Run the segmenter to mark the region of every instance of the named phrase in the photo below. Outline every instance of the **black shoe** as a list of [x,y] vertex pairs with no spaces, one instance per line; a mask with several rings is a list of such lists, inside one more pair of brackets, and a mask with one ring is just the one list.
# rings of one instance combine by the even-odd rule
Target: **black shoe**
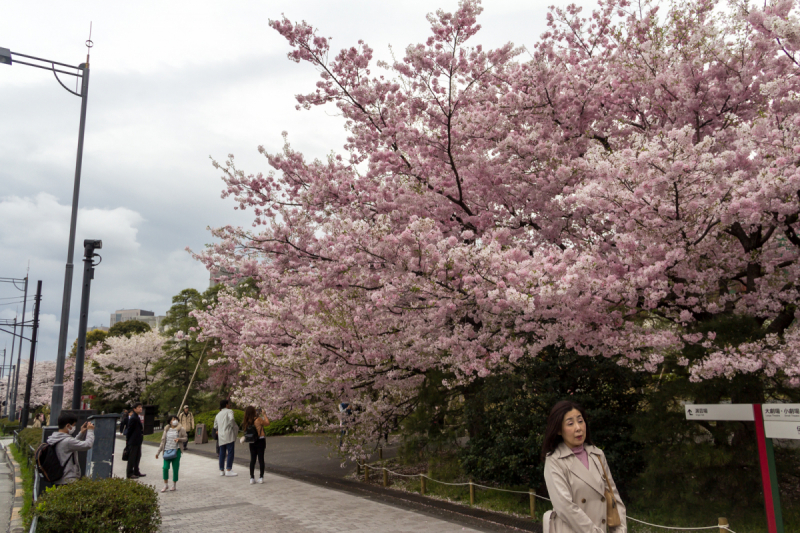
[[137,477],[142,478],[140,477],[145,477],[146,475],[147,474],[140,473],[136,475]]
[[140,476],[133,474],[135,475],[128,476],[127,479],[138,479]]

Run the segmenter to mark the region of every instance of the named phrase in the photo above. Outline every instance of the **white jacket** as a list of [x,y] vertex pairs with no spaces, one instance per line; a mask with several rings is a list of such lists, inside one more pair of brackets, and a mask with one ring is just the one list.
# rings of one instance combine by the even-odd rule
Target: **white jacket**
[[218,442],[220,446],[230,443],[235,441],[238,436],[239,428],[235,421],[234,414],[231,409],[226,408],[221,410],[216,416],[214,422],[214,428],[218,430]]

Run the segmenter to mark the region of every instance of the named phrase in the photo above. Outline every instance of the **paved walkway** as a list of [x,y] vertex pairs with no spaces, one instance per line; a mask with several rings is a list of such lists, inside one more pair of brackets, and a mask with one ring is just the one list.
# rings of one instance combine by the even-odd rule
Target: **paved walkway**
[[[202,531],[206,533],[227,533],[241,531],[267,531],[277,533],[379,532],[384,533],[398,533],[427,531],[446,532],[477,532],[486,530],[470,528],[420,512],[409,511],[350,494],[267,473],[263,484],[250,485],[248,470],[234,464],[234,471],[239,473],[238,477],[220,477],[217,460],[189,452],[182,456],[179,482],[177,492],[158,493],[162,511],[164,532]],[[156,448],[144,445],[140,468],[147,476],[138,481],[156,486],[159,491],[163,486],[161,478],[162,459],[154,459]],[[115,459],[114,472],[116,476],[124,477],[125,462]]]

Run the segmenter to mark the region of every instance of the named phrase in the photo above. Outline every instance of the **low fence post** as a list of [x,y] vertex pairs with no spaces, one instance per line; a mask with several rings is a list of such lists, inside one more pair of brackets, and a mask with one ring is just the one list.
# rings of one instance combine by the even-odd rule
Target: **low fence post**
[[388,487],[389,482],[388,471],[387,471],[384,466],[383,471],[383,485],[384,487]]
[[530,514],[532,519],[535,519],[535,509],[536,493],[535,489],[529,489],[530,509]]
[[420,474],[420,494],[424,496],[426,492],[426,480],[424,476],[424,474]]
[[726,517],[719,517],[718,520],[719,529],[719,533],[728,533],[727,525],[729,527],[729,523]]
[[469,485],[470,501],[470,505],[473,506],[475,505],[475,490],[474,485],[472,479],[469,479]]
[[364,467],[364,479],[365,483],[368,483],[369,481],[369,467],[370,466],[366,465]]

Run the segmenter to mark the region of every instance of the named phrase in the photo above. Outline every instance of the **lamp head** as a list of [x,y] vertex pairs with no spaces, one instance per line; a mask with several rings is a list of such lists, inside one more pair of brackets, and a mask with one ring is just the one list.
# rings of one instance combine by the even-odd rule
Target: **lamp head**
[[84,247],[91,246],[95,249],[102,249],[102,241],[100,240],[99,240],[88,239],[84,240]]
[[0,47],[0,64],[3,64],[12,65],[12,60],[11,53],[10,49]]

